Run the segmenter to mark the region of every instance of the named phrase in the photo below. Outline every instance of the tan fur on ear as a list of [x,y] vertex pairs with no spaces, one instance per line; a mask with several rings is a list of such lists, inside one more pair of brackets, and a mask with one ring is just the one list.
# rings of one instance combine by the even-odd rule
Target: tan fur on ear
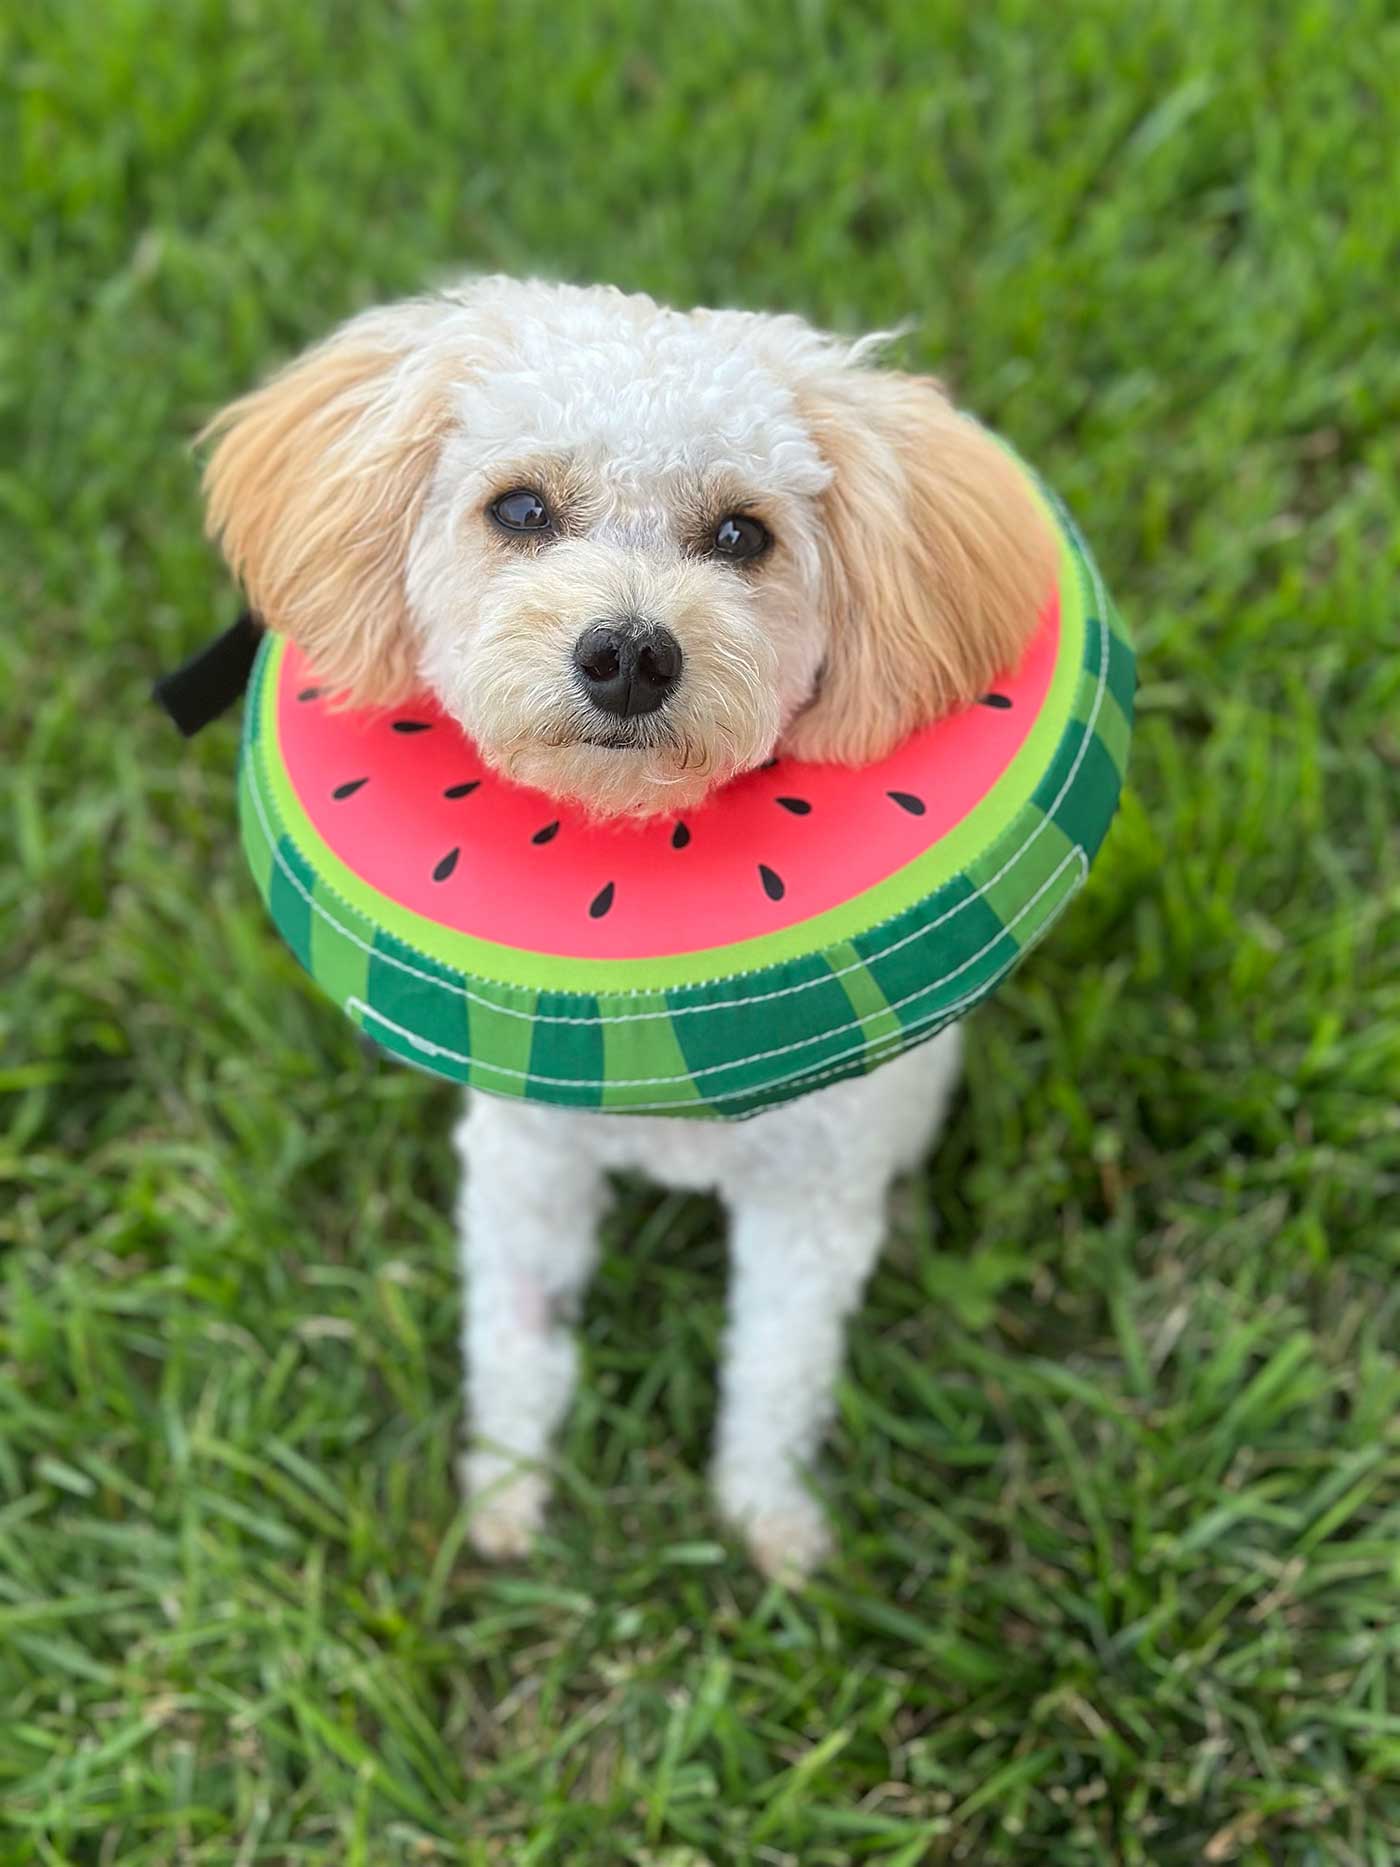
[[1050,531],[1014,463],[983,429],[953,408],[936,381],[846,367],[799,397],[813,432],[835,473],[824,499],[823,573],[828,602],[829,650],[818,697],[792,726],[783,744],[797,756],[858,764],[883,755],[911,730],[976,699],[1019,662],[1052,584],[1056,552]]
[[218,438],[204,476],[208,526],[265,625],[297,642],[324,681],[355,703],[391,702],[410,693],[417,681],[403,584],[406,554],[447,419],[446,381],[425,345],[441,308],[419,301],[359,317],[214,418],[199,439]]

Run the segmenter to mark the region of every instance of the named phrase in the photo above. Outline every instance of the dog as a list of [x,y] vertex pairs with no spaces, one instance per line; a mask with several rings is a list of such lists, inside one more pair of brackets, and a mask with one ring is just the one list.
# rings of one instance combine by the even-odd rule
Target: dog
[[[263,623],[297,642],[322,679],[354,704],[393,704],[429,687],[497,770],[603,816],[673,814],[776,754],[857,764],[882,756],[912,730],[973,701],[1021,659],[1054,574],[1051,534],[1005,452],[931,380],[876,367],[882,337],[849,341],[788,315],[673,309],[619,290],[492,277],[363,313],[214,419],[205,480],[209,525]],[[594,1264],[608,1171],[634,1168],[671,1185],[717,1191],[729,1210],[732,1272],[713,1473],[718,1505],[765,1573],[796,1582],[825,1555],[830,1530],[806,1476],[832,1409],[845,1329],[882,1245],[888,1190],[936,1138],[959,1073],[956,1026],[865,1077],[822,1089],[743,1123],[697,1123],[556,1109],[474,1094],[458,1127],[469,1440],[462,1467],[476,1547],[500,1559],[529,1551],[548,1505],[548,1451],[577,1379],[573,1320]]]

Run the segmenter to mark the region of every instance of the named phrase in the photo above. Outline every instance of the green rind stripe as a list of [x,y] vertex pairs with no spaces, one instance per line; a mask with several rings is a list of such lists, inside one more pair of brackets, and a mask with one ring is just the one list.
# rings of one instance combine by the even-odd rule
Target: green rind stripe
[[870,1066],[871,1052],[878,1056],[880,1047],[890,1040],[898,1038],[902,1028],[896,1014],[889,1009],[888,1001],[853,943],[848,942],[827,951],[825,958],[841,985],[860,1023],[867,1046],[866,1065]]
[[311,929],[313,917],[312,903],[316,882],[315,874],[298,849],[284,834],[278,838],[273,852],[274,862],[269,885],[268,904],[273,917],[285,940],[303,966],[311,971]]
[[535,1017],[538,1007],[538,994],[525,990],[487,987],[474,980],[471,984],[470,1023],[473,1056],[468,1079],[472,1086],[494,1093],[525,1096],[529,1076]]
[[[982,980],[994,974],[1003,956],[1007,937],[1002,919],[986,901],[978,897],[967,880],[958,877],[927,905],[931,912],[912,911],[898,944],[888,947],[872,935],[854,943],[891,1010],[904,1030],[922,1028],[935,1012],[977,990]],[[937,955],[936,966],[929,965],[930,950]]]
[[403,944],[382,928],[376,932],[368,964],[364,1001],[366,1030],[387,1047],[458,1082],[467,1081],[471,1044],[470,1010],[460,973],[421,957],[411,973],[400,963],[406,954]]
[[1048,875],[1044,882],[1022,906],[1014,932],[1019,957],[1035,944],[1058,918],[1081,886],[1087,871],[1087,859],[1063,863]]
[[252,873],[260,894],[266,903],[269,897],[274,860],[272,842],[265,830],[252,796],[252,761],[245,756],[240,759],[238,782],[238,810],[241,841]]
[[[602,1020],[605,1070],[601,1106],[609,1111],[644,1110],[702,1116],[710,1111],[690,1073],[671,1018],[637,1021],[624,1015],[636,1009],[636,999],[599,1000],[599,1014]],[[658,1084],[647,1082],[648,1077],[674,1079]],[[659,1100],[668,1104],[664,1111],[653,1107]]]
[[[312,911],[309,963],[310,973],[335,1002],[347,1007],[356,1001],[363,1002],[369,998],[371,955],[365,946],[350,940],[332,915]],[[313,888],[313,907],[318,892]]]
[[1096,737],[1100,740],[1112,763],[1120,785],[1125,777],[1131,734],[1131,728],[1116,699],[1111,691],[1104,693],[1095,730]]
[[1125,628],[1115,606],[1107,600],[1108,620],[1112,638],[1108,676],[1108,690],[1120,709],[1123,717],[1130,727],[1133,721],[1136,684],[1135,658]]
[[1020,948],[1027,944],[1039,923],[1022,911],[1031,900],[1038,904],[1043,897],[1059,898],[1056,881],[1061,872],[1072,871],[1077,881],[1081,871],[1074,857],[1074,845],[1056,821],[1047,819],[1017,861],[1001,875],[984,883],[983,899]]
[[592,996],[561,992],[541,993],[538,998],[530,1056],[530,1074],[522,1093],[529,1097],[571,1107],[597,1108],[602,1102],[604,1067],[604,1043],[598,1000]]
[[674,1022],[685,1064],[705,1099],[740,1098],[761,1089],[784,1069],[817,1069],[838,1059],[861,1040],[861,1031],[850,1001],[823,955],[817,955],[782,970],[782,983],[802,988],[785,1001],[782,1017],[770,1021],[755,1013],[755,1002],[773,990],[774,980],[758,981],[750,995],[739,992],[740,982],[721,982],[672,996],[686,1008]]

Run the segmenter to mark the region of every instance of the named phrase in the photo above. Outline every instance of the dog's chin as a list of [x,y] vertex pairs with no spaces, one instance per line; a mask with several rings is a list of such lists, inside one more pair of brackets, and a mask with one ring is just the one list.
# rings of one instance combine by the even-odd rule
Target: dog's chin
[[710,761],[669,748],[643,747],[600,738],[594,741],[580,740],[563,745],[527,741],[501,750],[482,743],[479,748],[488,761],[513,781],[578,806],[596,817],[649,818],[695,808],[713,791],[737,773],[738,766]]

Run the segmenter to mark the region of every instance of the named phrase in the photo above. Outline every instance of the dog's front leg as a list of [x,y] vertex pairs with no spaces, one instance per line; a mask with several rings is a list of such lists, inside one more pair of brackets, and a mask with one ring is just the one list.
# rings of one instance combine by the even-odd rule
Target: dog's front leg
[[760,1569],[790,1581],[806,1574],[827,1550],[828,1535],[824,1512],[803,1481],[834,1406],[834,1392],[842,1361],[846,1320],[855,1308],[880,1249],[885,1227],[885,1181],[835,1194],[825,1179],[819,1193],[789,1187],[783,1199],[742,1197],[732,1213],[730,1301],[714,1477],[721,1511],[744,1537]]
[[574,1389],[577,1355],[571,1327],[596,1258],[596,1231],[604,1196],[604,1178],[568,1117],[473,1096],[456,1136],[466,1175],[459,1226],[466,1306],[463,1334],[470,1441],[463,1463],[463,1483],[473,1509],[471,1535],[477,1547],[492,1558],[526,1553],[541,1525],[550,1487],[543,1464]]

